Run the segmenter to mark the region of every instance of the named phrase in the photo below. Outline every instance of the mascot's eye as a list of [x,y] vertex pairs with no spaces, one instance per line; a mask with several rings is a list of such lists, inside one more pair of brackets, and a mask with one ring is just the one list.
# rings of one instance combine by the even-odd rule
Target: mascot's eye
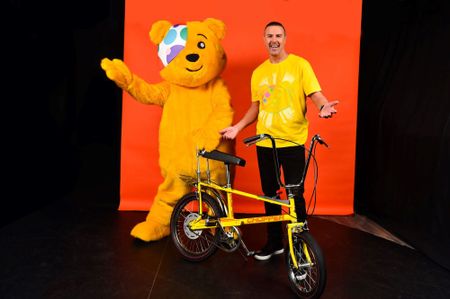
[[203,49],[206,47],[204,42],[198,42],[197,46],[198,48]]

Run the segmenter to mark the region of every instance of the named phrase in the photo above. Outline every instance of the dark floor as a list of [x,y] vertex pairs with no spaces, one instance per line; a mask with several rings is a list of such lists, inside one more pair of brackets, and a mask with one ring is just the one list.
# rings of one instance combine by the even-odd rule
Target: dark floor
[[[246,261],[239,252],[229,253],[219,251],[208,260],[200,263],[190,263],[183,260],[176,250],[170,238],[148,244],[133,239],[129,233],[134,224],[144,219],[146,212],[120,212],[100,206],[79,204],[68,198],[57,202],[0,229],[1,257],[0,280],[0,298],[295,298],[289,287],[283,256],[277,256],[266,262],[255,261],[251,257]],[[434,298],[450,298],[450,273],[413,249],[323,217],[311,217],[309,221],[311,231],[321,246],[325,254],[328,272],[327,286],[322,298]],[[256,249],[264,243],[263,225],[243,226],[243,238],[250,249]]]

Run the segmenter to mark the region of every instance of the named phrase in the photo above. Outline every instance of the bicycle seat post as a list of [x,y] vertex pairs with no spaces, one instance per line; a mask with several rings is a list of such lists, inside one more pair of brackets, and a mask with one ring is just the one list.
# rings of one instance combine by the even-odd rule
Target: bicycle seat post
[[225,163],[226,169],[226,176],[227,184],[227,188],[231,188],[231,180],[230,169],[230,165],[229,163]]
[[200,163],[200,154],[201,153],[197,152],[197,168],[196,172],[197,176],[197,181],[200,181],[201,176]]
[[209,159],[206,159],[206,166],[207,182],[210,183],[211,181],[209,162]]

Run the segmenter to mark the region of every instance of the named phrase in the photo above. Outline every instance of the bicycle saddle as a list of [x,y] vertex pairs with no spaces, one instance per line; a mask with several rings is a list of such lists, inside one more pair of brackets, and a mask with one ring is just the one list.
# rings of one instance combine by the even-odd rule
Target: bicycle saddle
[[223,162],[226,164],[231,164],[241,166],[245,166],[246,162],[245,159],[226,153],[216,150],[214,150],[210,152],[202,150],[203,151],[198,151],[201,156],[206,158]]

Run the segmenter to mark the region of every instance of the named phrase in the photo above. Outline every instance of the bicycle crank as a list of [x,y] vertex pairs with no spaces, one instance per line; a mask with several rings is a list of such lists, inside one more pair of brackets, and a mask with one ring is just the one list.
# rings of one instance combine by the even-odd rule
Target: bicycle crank
[[242,239],[241,238],[241,233],[239,229],[236,227],[233,226],[229,227],[220,227],[221,229],[221,237],[219,242],[218,247],[226,252],[232,252],[236,251],[239,247],[241,243]]

